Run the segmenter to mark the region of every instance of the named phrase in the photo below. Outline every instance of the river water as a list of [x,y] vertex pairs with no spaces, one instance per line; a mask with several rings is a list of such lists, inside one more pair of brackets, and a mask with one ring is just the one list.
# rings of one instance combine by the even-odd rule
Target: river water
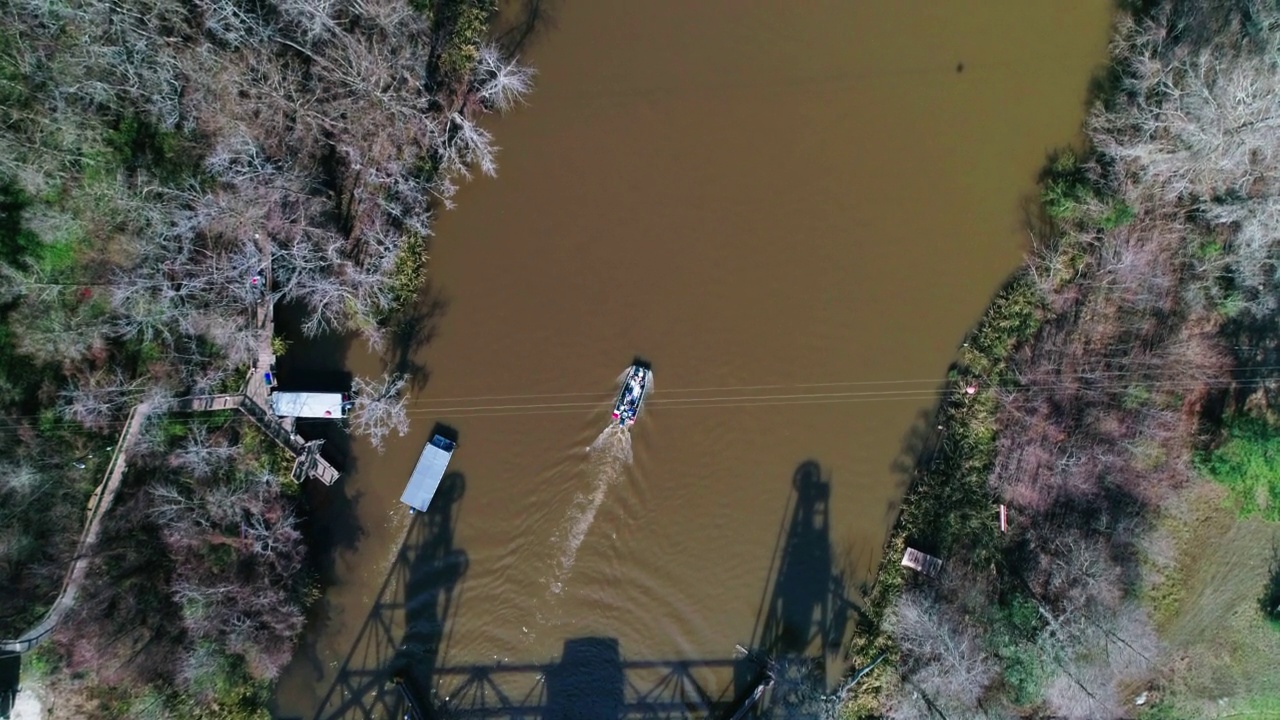
[[[317,620],[279,686],[279,717],[398,718],[400,696],[387,678],[397,670],[421,699],[433,694],[457,716],[514,717],[615,717],[645,705],[692,714],[725,708],[750,688],[756,660],[734,660],[737,644],[774,659],[806,657],[816,676],[840,673],[840,652],[907,482],[909,459],[955,348],[1024,251],[1023,208],[1048,151],[1076,139],[1091,75],[1105,58],[1111,0],[974,0],[966,2],[716,2],[542,1],[542,21],[522,52],[540,73],[529,105],[491,125],[502,150],[499,179],[469,183],[437,224],[424,310],[430,329],[402,359],[414,369],[413,431],[380,454],[357,442],[352,473],[324,492],[359,519],[360,533],[339,550]],[[449,479],[429,514],[410,517],[397,499],[434,422],[449,423],[460,436]],[[652,361],[656,387],[631,433],[605,432],[617,377],[636,355]],[[353,344],[345,361],[356,374],[379,375],[387,360]]]

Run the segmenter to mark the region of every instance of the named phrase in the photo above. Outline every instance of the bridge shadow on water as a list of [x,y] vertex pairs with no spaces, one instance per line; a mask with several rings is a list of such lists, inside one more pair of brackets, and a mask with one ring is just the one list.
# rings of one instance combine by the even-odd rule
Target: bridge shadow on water
[[629,718],[819,718],[830,675],[843,671],[843,648],[859,607],[847,597],[845,574],[835,571],[829,521],[830,483],[817,463],[809,461],[796,470],[751,640],[736,652],[729,638],[722,658],[630,658],[615,637],[567,637],[559,658],[523,663],[449,664],[444,656],[450,615],[458,610],[455,591],[468,568],[467,554],[454,546],[453,535],[465,482],[459,472],[448,475],[428,513],[417,514],[371,611],[312,720],[350,720],[480,718],[543,720],[607,720]]

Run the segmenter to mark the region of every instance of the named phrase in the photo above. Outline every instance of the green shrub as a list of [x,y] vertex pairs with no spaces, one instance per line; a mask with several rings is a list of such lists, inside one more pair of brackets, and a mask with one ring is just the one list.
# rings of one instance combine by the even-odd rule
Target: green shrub
[[1039,650],[1033,645],[1020,645],[1001,653],[1003,677],[1009,688],[1011,699],[1019,705],[1029,705],[1037,701],[1040,697],[1046,674]]
[[237,394],[241,393],[243,389],[244,379],[248,372],[247,367],[239,367],[234,371],[225,375],[216,383],[212,389],[213,394]]
[[1251,416],[1237,415],[1229,420],[1225,430],[1226,439],[1217,449],[1197,455],[1197,465],[1201,472],[1228,488],[1242,516],[1260,515],[1270,521],[1280,521],[1280,432],[1262,420]]
[[1069,149],[1060,152],[1053,157],[1042,181],[1041,201],[1047,216],[1058,221],[1078,221],[1086,218],[1091,204],[1095,199],[1094,190],[1076,155]]
[[135,720],[169,720],[174,716],[170,698],[163,692],[154,687],[148,687],[143,693],[131,699],[123,710],[123,716]]
[[487,34],[489,16],[496,8],[495,0],[440,0],[435,9],[435,25],[438,33],[447,38],[438,60],[438,77],[445,83],[457,82],[466,78],[470,73],[479,55],[479,46]]
[[1216,311],[1224,317],[1229,319],[1239,315],[1241,311],[1245,308],[1246,302],[1242,294],[1236,290],[1229,290],[1216,305]]
[[1046,673],[1038,643],[1043,623],[1035,603],[1022,595],[1016,595],[999,604],[990,621],[991,632],[988,637],[988,642],[995,655],[1001,659],[1004,679],[1010,690],[1011,699],[1019,705],[1030,705],[1039,699]]
[[1108,210],[1099,220],[1099,225],[1105,230],[1111,230],[1125,225],[1132,221],[1136,216],[1135,210],[1125,202],[1117,199],[1113,201]]
[[162,429],[164,439],[171,446],[186,437],[189,431],[188,425],[180,419],[166,417],[163,422]]
[[252,680],[247,673],[243,660],[236,656],[228,654],[211,642],[205,641],[200,643],[193,655],[193,661],[199,665],[200,672],[194,674],[189,695],[183,698],[187,707],[187,716],[207,720],[267,720],[270,716],[264,708],[269,698],[269,689],[265,683]]
[[61,660],[50,644],[46,643],[37,647],[22,655],[21,659],[22,667],[22,673],[31,679],[37,681],[49,677],[58,671],[61,666]]
[[39,250],[40,242],[35,233],[23,227],[22,220],[22,212],[30,204],[30,200],[15,184],[0,181],[0,260],[15,266],[25,258]]
[[427,249],[425,239],[419,235],[407,235],[403,241],[393,269],[391,285],[392,307],[390,311],[394,313],[410,306],[418,296],[426,279],[427,269]]
[[129,113],[117,120],[114,126],[105,132],[105,142],[113,156],[113,164],[128,170],[144,168],[165,180],[178,181],[199,175],[199,154],[192,136],[160,127],[153,122],[137,114]]
[[1140,713],[1139,718],[1142,720],[1192,720],[1190,716],[1182,713],[1170,702],[1162,700],[1150,705]]
[[290,342],[282,336],[278,335],[273,335],[271,339],[271,350],[274,355],[279,356],[284,355],[287,351]]
[[286,497],[293,498],[297,498],[301,496],[302,489],[300,484],[294,479],[291,473],[282,475],[280,479],[280,491]]
[[1072,151],[1064,150],[1054,157],[1042,180],[1041,202],[1046,214],[1055,221],[1097,227],[1103,230],[1111,230],[1126,225],[1136,217],[1136,211],[1124,201],[1099,189]]

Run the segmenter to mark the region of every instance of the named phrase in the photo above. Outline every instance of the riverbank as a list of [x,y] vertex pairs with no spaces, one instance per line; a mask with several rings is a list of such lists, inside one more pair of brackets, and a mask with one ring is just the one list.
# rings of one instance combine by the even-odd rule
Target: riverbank
[[[199,14],[148,0],[117,5],[87,2],[14,8],[0,34],[0,407],[12,422],[0,441],[0,564],[7,593],[0,601],[0,637],[16,637],[46,612],[67,572],[84,524],[83,510],[132,406],[154,408],[137,435],[114,508],[106,513],[75,601],[46,644],[23,660],[49,691],[48,717],[265,718],[271,683],[292,655],[314,587],[315,568],[299,528],[299,488],[290,476],[291,460],[257,426],[231,412],[186,413],[181,398],[238,392],[251,367],[266,356],[259,308],[290,301],[305,309],[307,334],[358,333],[373,346],[422,280],[432,213],[472,170],[493,174],[495,150],[477,118],[512,106],[529,87],[531,73],[484,39],[493,4],[487,0],[350,3],[317,8],[281,2],[243,8],[212,4]],[[352,429],[379,438],[406,423],[397,377],[366,383],[352,411]]]
[[[1204,9],[1169,1],[1118,16],[1111,62],[1085,126],[1090,150],[1080,159],[1063,152],[1045,170],[1030,259],[1001,292],[962,348],[937,415],[937,435],[917,460],[916,476],[891,535],[869,603],[869,624],[854,640],[852,663],[860,667],[886,651],[891,659],[856,685],[846,709],[852,716],[1131,717],[1202,717],[1273,706],[1280,682],[1257,646],[1244,643],[1209,654],[1253,683],[1211,683],[1191,658],[1214,637],[1221,618],[1234,618],[1222,637],[1269,637],[1268,608],[1248,596],[1265,596],[1271,545],[1233,542],[1230,537],[1274,538],[1274,526],[1259,520],[1195,522],[1201,503],[1222,502],[1196,453],[1216,454],[1218,425],[1250,414],[1269,420],[1275,385],[1271,378],[1277,287],[1257,266],[1277,261],[1276,224],[1267,210],[1275,202],[1273,142],[1255,120],[1271,116],[1280,70],[1268,59],[1280,44],[1280,15],[1240,3]],[[1258,562],[1214,575],[1195,547],[1226,545]],[[942,557],[945,571],[933,582],[897,564],[908,546]],[[1205,595],[1206,573],[1232,592]],[[1245,517],[1258,509],[1236,499],[1229,507]],[[1008,533],[999,530],[1001,504],[1008,508]]]

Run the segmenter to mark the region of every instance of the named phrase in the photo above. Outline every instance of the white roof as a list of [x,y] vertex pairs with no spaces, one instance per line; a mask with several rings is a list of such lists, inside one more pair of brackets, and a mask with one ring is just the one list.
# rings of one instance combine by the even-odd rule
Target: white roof
[[426,512],[440,485],[455,446],[453,442],[437,434],[424,448],[400,500],[419,512]]
[[343,400],[343,393],[283,392],[275,392],[270,397],[272,410],[275,415],[286,417],[331,418],[336,419],[344,417]]

